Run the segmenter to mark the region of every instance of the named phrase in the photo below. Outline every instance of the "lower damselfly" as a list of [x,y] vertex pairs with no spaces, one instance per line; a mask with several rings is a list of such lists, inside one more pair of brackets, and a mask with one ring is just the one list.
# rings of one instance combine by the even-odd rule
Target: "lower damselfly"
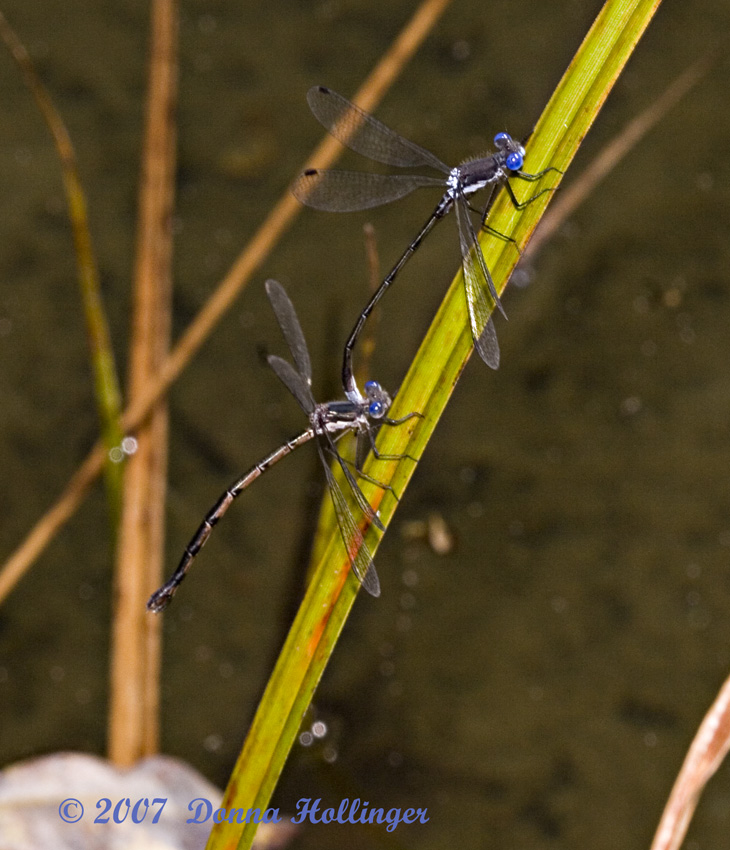
[[[490,272],[484,259],[470,215],[469,196],[488,187],[489,195],[481,212],[481,226],[485,224],[495,187],[504,185],[514,206],[521,210],[549,189],[544,189],[524,201],[518,201],[509,182],[512,177],[533,183],[555,168],[548,168],[534,174],[522,170],[526,149],[506,132],[500,132],[494,138],[495,152],[483,157],[470,159],[451,169],[431,152],[406,139],[337,93],[323,86],[315,86],[306,94],[310,109],[327,131],[350,149],[380,163],[403,168],[430,167],[446,176],[439,177],[413,174],[385,174],[307,169],[293,183],[292,192],[303,204],[320,210],[342,212],[368,209],[400,199],[417,189],[426,187],[447,189],[427,221],[380,285],[359,317],[346,343],[343,360],[342,379],[346,396],[354,402],[363,399],[353,374],[352,354],[367,319],[397,275],[434,226],[453,208],[456,214],[470,327],[477,353],[492,368],[498,368],[500,355],[498,342],[491,315],[495,306],[505,315]],[[514,240],[486,227],[502,239]]]
[[[266,290],[277,320],[292,355],[294,365],[275,355],[269,355],[268,363],[297,401],[309,419],[309,427],[271,452],[232,484],[221,496],[205,517],[185,549],[178,566],[168,581],[151,596],[147,604],[149,611],[160,612],[167,606],[214,528],[236,498],[264,473],[293,451],[313,439],[323,466],[337,522],[352,570],[365,589],[373,596],[380,596],[380,584],[361,526],[363,518],[365,529],[372,524],[384,532],[384,526],[359,487],[356,475],[392,492],[391,488],[364,474],[361,469],[365,457],[371,449],[379,459],[393,460],[401,457],[378,454],[375,448],[375,434],[382,424],[397,425],[411,418],[414,414],[395,420],[386,417],[392,401],[390,395],[375,381],[365,383],[365,395],[361,401],[341,400],[318,404],[313,399],[311,362],[303,333],[293,305],[281,284],[273,280],[267,280]],[[354,433],[357,439],[355,472],[337,450],[336,441],[346,433]],[[343,492],[330,466],[332,458],[340,465],[348,496]],[[353,509],[360,515],[360,522],[356,519]]]

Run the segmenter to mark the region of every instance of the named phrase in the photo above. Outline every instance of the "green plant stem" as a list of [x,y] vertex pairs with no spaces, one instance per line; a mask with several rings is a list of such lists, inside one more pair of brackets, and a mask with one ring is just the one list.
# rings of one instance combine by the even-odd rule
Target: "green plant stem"
[[[116,536],[121,509],[123,465],[120,461],[123,433],[121,426],[121,396],[109,329],[103,305],[97,265],[93,249],[85,195],[80,178],[74,149],[66,127],[47,90],[42,83],[24,46],[4,16],[0,12],[0,34],[22,74],[49,129],[61,163],[62,176],[73,234],[81,296],[89,342],[95,396],[103,440],[106,448],[105,476],[112,530]],[[110,453],[115,448],[120,455],[115,461]]]
[[[329,542],[303,601],[263,697],[226,791],[223,807],[265,810],[306,710],[356,597],[358,585],[350,570],[336,527],[328,528]],[[638,41],[658,7],[660,0],[607,0],[545,110],[530,141],[524,170],[535,173],[549,165],[565,171]],[[423,415],[399,427],[383,429],[378,447],[385,454],[407,454],[411,457],[395,462],[370,461],[366,470],[402,494],[473,349],[460,273],[452,284],[405,379],[392,412],[393,418],[416,410]],[[518,212],[503,191],[492,209],[490,224],[499,232],[513,235],[519,248],[524,246],[549,201],[549,192]],[[485,258],[501,293],[518,258],[515,245],[484,234],[482,240]],[[251,847],[257,824],[240,825],[224,821],[213,828],[207,850],[237,847],[241,850]],[[398,504],[391,495],[368,484],[363,489],[387,527]],[[538,184],[531,184],[533,192],[557,184],[553,171]],[[372,552],[377,548],[378,533],[370,528],[366,540]]]

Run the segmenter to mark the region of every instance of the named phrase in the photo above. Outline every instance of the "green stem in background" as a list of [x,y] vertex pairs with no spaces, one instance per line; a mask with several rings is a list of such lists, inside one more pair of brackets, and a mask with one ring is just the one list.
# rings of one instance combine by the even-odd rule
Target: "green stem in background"
[[94,383],[94,390],[103,439],[107,452],[105,476],[112,530],[116,536],[121,510],[123,469],[121,447],[123,433],[120,422],[121,406],[121,395],[111,343],[111,338],[101,296],[98,271],[91,240],[85,194],[80,180],[74,148],[62,119],[40,79],[24,46],[4,16],[0,12],[0,35],[8,48],[35,100],[50,131],[61,162],[62,175],[68,206],[74,241],[81,294],[89,341]]
[[[356,597],[359,585],[351,574],[336,526],[329,524],[329,542],[299,610],[262,699],[222,802],[227,809],[266,809],[304,715]],[[531,137],[524,170],[535,173],[550,165],[565,171],[636,45],[660,4],[660,0],[607,0],[547,106]],[[452,284],[403,383],[391,416],[397,417],[416,410],[424,415],[398,428],[383,429],[378,447],[385,454],[407,454],[412,458],[394,462],[371,461],[365,470],[402,494],[472,352],[461,273]],[[521,249],[534,229],[549,200],[549,192],[521,211],[515,210],[504,192],[500,193],[490,216],[490,223],[498,232],[512,235]],[[485,258],[501,293],[519,256],[514,245],[484,234],[482,240]],[[206,850],[249,849],[256,831],[256,824],[241,825],[224,821],[213,828]],[[362,487],[387,527],[397,505],[395,499],[369,484]],[[556,172],[550,172],[533,191],[556,185]],[[378,543],[377,531],[368,530],[367,544],[374,552]]]

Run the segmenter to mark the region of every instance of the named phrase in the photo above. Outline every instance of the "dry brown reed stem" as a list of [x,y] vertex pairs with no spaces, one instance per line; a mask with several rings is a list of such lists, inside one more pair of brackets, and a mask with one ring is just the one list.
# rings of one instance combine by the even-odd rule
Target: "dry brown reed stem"
[[593,191],[596,187],[664,116],[676,104],[701,80],[714,60],[715,52],[710,52],[681,73],[650,106],[627,124],[619,134],[600,151],[590,164],[567,189],[562,188],[541,220],[535,233],[523,253],[523,258],[533,258],[545,242],[550,240],[561,225]]
[[684,838],[691,819],[705,785],[720,766],[730,747],[730,677],[723,685],[715,701],[705,716],[691,745],[668,800],[650,850],[678,850]]
[[[137,433],[137,451],[128,461],[124,480],[122,517],[116,561],[112,640],[108,753],[112,762],[124,767],[159,750],[159,686],[161,619],[145,616],[145,601],[162,580],[164,553],[164,512],[166,483],[168,420],[166,403],[160,400]],[[154,377],[167,355],[170,340],[172,288],[172,240],[171,223],[174,194],[176,128],[174,118],[177,93],[177,9],[175,0],[154,0],[151,11],[150,68],[140,186],[129,377],[129,398],[135,400]]]
[[[122,417],[123,429],[128,432],[137,429],[160,398],[164,395],[194,354],[201,346],[219,320],[231,306],[254,272],[265,260],[299,210],[297,203],[288,192],[277,204],[211,297],[185,332],[159,371],[156,379],[148,385],[140,397],[129,405]],[[0,604],[4,600],[69,517],[76,511],[103,466],[105,454],[102,444],[96,443],[55,505],[42,518],[0,569]],[[353,101],[370,112],[394,81],[452,0],[425,0],[366,80]],[[343,148],[331,137],[327,136],[306,161],[306,165],[326,166],[332,163]]]
[[[371,374],[371,362],[376,346],[376,332],[381,310],[376,307],[365,327],[359,346],[359,354],[357,370],[357,382],[361,387]],[[373,294],[377,289],[381,280],[379,255],[375,227],[370,223],[364,223],[363,231],[369,292]],[[319,532],[326,527],[332,518],[333,507],[330,499],[321,499],[320,509],[316,525],[316,532],[313,536],[314,543],[309,553],[309,571],[307,581],[311,578],[312,570],[321,559],[327,542],[327,535]],[[355,441],[352,435],[344,435],[338,445],[340,452],[346,456],[354,449]],[[331,464],[333,473],[338,480],[341,486],[345,486],[341,469],[334,460]]]
[[[380,312],[376,307],[365,329],[360,348],[360,364],[358,368],[358,382],[361,386],[371,373],[370,365],[375,349],[376,333]],[[369,288],[370,293],[374,294],[379,285],[381,278],[379,254],[375,229],[371,223],[366,223],[363,228],[364,236]]]

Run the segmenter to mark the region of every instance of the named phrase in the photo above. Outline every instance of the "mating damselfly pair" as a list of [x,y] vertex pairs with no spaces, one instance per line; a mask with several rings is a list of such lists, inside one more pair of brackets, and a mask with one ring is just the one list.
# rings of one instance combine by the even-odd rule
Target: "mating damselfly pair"
[[[398,425],[421,414],[415,411],[397,421],[387,417],[392,399],[378,383],[370,380],[361,391],[356,382],[352,363],[353,353],[366,321],[389,287],[438,221],[454,208],[460,245],[466,301],[474,345],[481,358],[495,370],[499,364],[499,347],[491,313],[496,308],[505,313],[480,247],[471,214],[470,196],[486,188],[489,194],[481,210],[480,225],[504,240],[513,241],[485,224],[495,187],[504,185],[515,208],[522,209],[552,187],[542,190],[519,202],[509,181],[514,177],[532,184],[556,168],[548,168],[534,174],[523,171],[525,148],[504,131],[494,137],[495,152],[451,168],[427,150],[406,139],[340,95],[321,85],[309,90],[307,100],[314,115],[335,138],[354,151],[382,164],[403,168],[428,167],[440,173],[440,177],[417,174],[385,174],[308,169],[297,178],[291,190],[301,202],[316,209],[338,212],[368,209],[400,199],[420,188],[439,188],[445,192],[427,220],[362,310],[344,347],[342,373],[344,399],[318,404],[314,401],[310,358],[298,318],[284,289],[276,281],[267,281],[266,290],[295,365],[273,355],[267,361],[307,415],[309,426],[252,467],[222,494],[191,539],[173,576],[149,599],[148,608],[157,613],[166,607],[214,527],[238,495],[279,460],[313,439],[323,466],[338,525],[353,573],[368,592],[377,597],[381,588],[360,524],[385,529],[357,483],[361,477],[392,493],[392,488],[364,474],[361,465],[370,449],[377,458],[391,460],[400,457],[378,455],[374,437],[380,425]],[[357,435],[357,453],[353,469],[337,450],[336,441],[347,432]],[[333,459],[340,468],[345,482],[346,496],[329,465]]]

